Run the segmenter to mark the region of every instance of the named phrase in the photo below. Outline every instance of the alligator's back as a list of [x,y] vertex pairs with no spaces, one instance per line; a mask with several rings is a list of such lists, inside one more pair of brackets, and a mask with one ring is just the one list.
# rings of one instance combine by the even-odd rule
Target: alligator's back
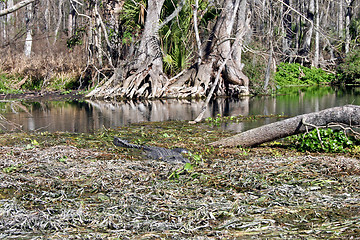
[[114,142],[113,140],[114,145],[121,147],[130,148],[135,148],[142,149],[146,152],[148,157],[152,159],[166,161],[164,162],[177,163],[187,163],[190,161],[181,154],[182,150],[176,149],[169,149],[160,147],[152,146],[140,145],[132,144],[125,140],[121,139],[117,137],[114,137]]

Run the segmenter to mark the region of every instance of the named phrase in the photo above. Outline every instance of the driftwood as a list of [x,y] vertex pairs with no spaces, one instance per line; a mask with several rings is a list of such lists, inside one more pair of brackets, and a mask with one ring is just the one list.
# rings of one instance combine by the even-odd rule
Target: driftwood
[[301,115],[277,122],[266,125],[240,133],[231,137],[210,143],[209,145],[214,146],[231,147],[240,145],[244,147],[255,146],[267,142],[293,135],[300,134],[318,127],[329,127],[332,125],[344,125],[356,127],[360,125],[360,106],[352,105],[348,105],[341,107],[335,107],[316,112]]

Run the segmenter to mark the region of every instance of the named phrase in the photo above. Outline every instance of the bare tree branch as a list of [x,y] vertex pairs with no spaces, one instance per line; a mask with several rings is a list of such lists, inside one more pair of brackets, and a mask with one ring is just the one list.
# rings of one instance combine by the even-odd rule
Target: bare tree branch
[[175,17],[179,14],[181,10],[185,3],[185,0],[181,0],[181,1],[177,7],[172,14],[167,17],[157,28],[155,32],[157,32],[168,23]]
[[5,15],[9,14],[18,10],[35,1],[36,0],[25,0],[23,1],[18,3],[11,7],[0,11],[0,17]]

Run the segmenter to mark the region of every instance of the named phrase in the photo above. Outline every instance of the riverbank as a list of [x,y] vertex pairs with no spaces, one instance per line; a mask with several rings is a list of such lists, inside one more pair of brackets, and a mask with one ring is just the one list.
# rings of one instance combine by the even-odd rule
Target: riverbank
[[47,101],[65,101],[76,100],[80,100],[84,99],[85,93],[84,91],[80,91],[73,90],[69,91],[29,91],[20,93],[4,94],[0,94],[0,100],[22,100],[38,102]]
[[[208,147],[207,143],[232,134],[206,125],[190,125],[185,122],[139,123],[113,130],[105,129],[92,134],[48,133],[22,133],[2,134],[0,141],[0,219],[1,238],[15,238],[30,239],[36,237],[51,239],[139,239],[180,238],[195,239],[203,237],[211,239],[248,238],[342,238],[358,237],[360,230],[360,168],[359,153],[345,154],[320,154],[300,153],[290,149],[286,143],[276,143],[256,148],[236,148],[216,149]],[[117,148],[112,143],[113,136],[120,136],[139,144],[187,148],[193,153],[189,158],[193,165],[185,167],[147,159],[138,150]]]

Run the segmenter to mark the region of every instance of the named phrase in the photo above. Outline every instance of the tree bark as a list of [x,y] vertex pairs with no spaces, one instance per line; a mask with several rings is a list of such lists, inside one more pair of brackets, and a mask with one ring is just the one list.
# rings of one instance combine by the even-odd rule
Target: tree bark
[[317,112],[301,115],[281,121],[262,126],[258,128],[252,129],[228,138],[222,139],[218,141],[210,143],[211,146],[233,147],[239,145],[245,147],[255,146],[267,142],[293,135],[303,133],[316,127],[327,127],[333,123],[342,124],[350,126],[360,126],[360,106],[354,105],[347,105],[342,107],[336,107],[327,109]]
[[346,0],[347,5],[345,17],[345,54],[348,54],[350,50],[350,40],[351,42],[350,29],[351,20],[352,10],[352,5],[354,1],[355,0]]
[[26,8],[26,20],[25,18],[26,24],[26,37],[24,47],[24,54],[26,57],[30,57],[31,56],[32,46],[32,40],[33,42],[32,35],[32,24],[31,24],[33,16],[32,9],[32,4],[28,4]]
[[344,32],[344,23],[343,16],[344,18],[343,8],[344,0],[339,0],[339,4],[338,19],[338,34],[341,40],[342,38],[343,40]]
[[[173,83],[171,83],[167,92],[169,97],[179,98],[192,97],[202,97],[212,92],[213,86],[216,85],[215,96],[226,95],[229,88],[225,86],[233,86],[239,94],[248,94],[248,88],[249,80],[242,71],[243,64],[241,62],[241,41],[248,32],[249,27],[250,15],[245,17],[246,4],[246,0],[225,0],[222,6],[222,10],[210,35],[203,47],[203,58],[200,66],[192,67],[184,74]],[[220,79],[216,80],[217,73],[220,68],[231,51],[232,53],[222,68]],[[235,24],[238,19],[246,19],[244,22]],[[236,44],[231,40],[240,39]]]
[[[247,21],[237,25],[240,29],[234,28],[238,14],[246,15],[238,10],[241,2],[243,7],[241,9],[244,11],[246,4],[246,0],[227,0],[223,1],[223,9],[208,40],[201,49],[201,61],[199,60],[181,76],[176,77],[169,81],[163,71],[163,64],[162,51],[158,34],[160,28],[178,14],[185,3],[185,0],[181,0],[173,13],[160,24],[160,13],[165,0],[160,1],[148,1],[147,8],[147,12],[145,24],[137,54],[132,63],[127,66],[128,70],[118,76],[126,76],[126,78],[120,79],[114,75],[107,83],[89,93],[87,97],[120,99],[141,98],[155,98],[166,97],[171,98],[202,97],[206,96],[215,81],[214,76],[230,52],[235,38],[239,37],[243,38],[249,25],[249,18],[244,17]],[[216,95],[226,95],[226,84],[234,86],[245,86],[244,90],[239,87],[238,92],[244,91],[247,94],[248,79],[242,72],[241,55],[234,54],[227,62],[221,73],[221,79],[216,90]],[[241,53],[241,44],[236,47],[236,53]]]
[[320,48],[320,36],[319,32],[320,22],[319,2],[319,0],[315,0],[315,40],[314,59],[312,65],[313,66],[317,68],[319,66]]
[[13,6],[6,9],[1,10],[0,13],[0,17],[11,13],[16,11],[23,7],[24,7],[29,4],[35,1],[36,0],[25,0],[23,1],[18,3]]
[[272,41],[271,39],[269,45],[270,43],[269,57],[267,67],[265,72],[265,76],[263,89],[266,94],[268,91],[268,87],[271,75],[271,67],[273,63],[273,46]]
[[[316,0],[310,0],[307,13],[307,17],[308,21],[306,21],[307,25],[308,25],[307,30],[305,34],[303,45],[301,50],[300,55],[305,56],[306,56],[309,54],[311,46],[311,42],[313,33],[314,23],[315,2],[315,1]],[[307,22],[310,21],[312,22]]]
[[56,28],[54,34],[54,39],[53,44],[54,46],[56,42],[58,37],[58,33],[60,29],[62,21],[62,10],[63,0],[59,0],[58,9],[58,20]]
[[[282,27],[283,35],[282,48],[285,55],[289,55],[290,57],[291,51],[290,52],[292,37],[292,31],[291,27],[292,23],[292,18],[289,7],[287,6],[291,6],[292,2],[291,4],[290,0],[284,0],[284,5],[283,3],[281,7],[282,19]],[[272,11],[272,9],[268,10],[271,11]]]
[[[164,0],[157,1],[153,0],[148,2],[145,24],[140,43],[134,63],[129,68],[129,72],[122,74],[116,74],[104,85],[94,90],[87,95],[87,97],[108,98],[159,98],[162,96],[167,79],[163,72],[163,65],[162,52],[158,33],[160,26],[160,15]],[[124,79],[118,79],[119,76],[125,76],[130,75]],[[116,86],[112,85],[117,82]],[[119,72],[116,69],[115,72]]]

